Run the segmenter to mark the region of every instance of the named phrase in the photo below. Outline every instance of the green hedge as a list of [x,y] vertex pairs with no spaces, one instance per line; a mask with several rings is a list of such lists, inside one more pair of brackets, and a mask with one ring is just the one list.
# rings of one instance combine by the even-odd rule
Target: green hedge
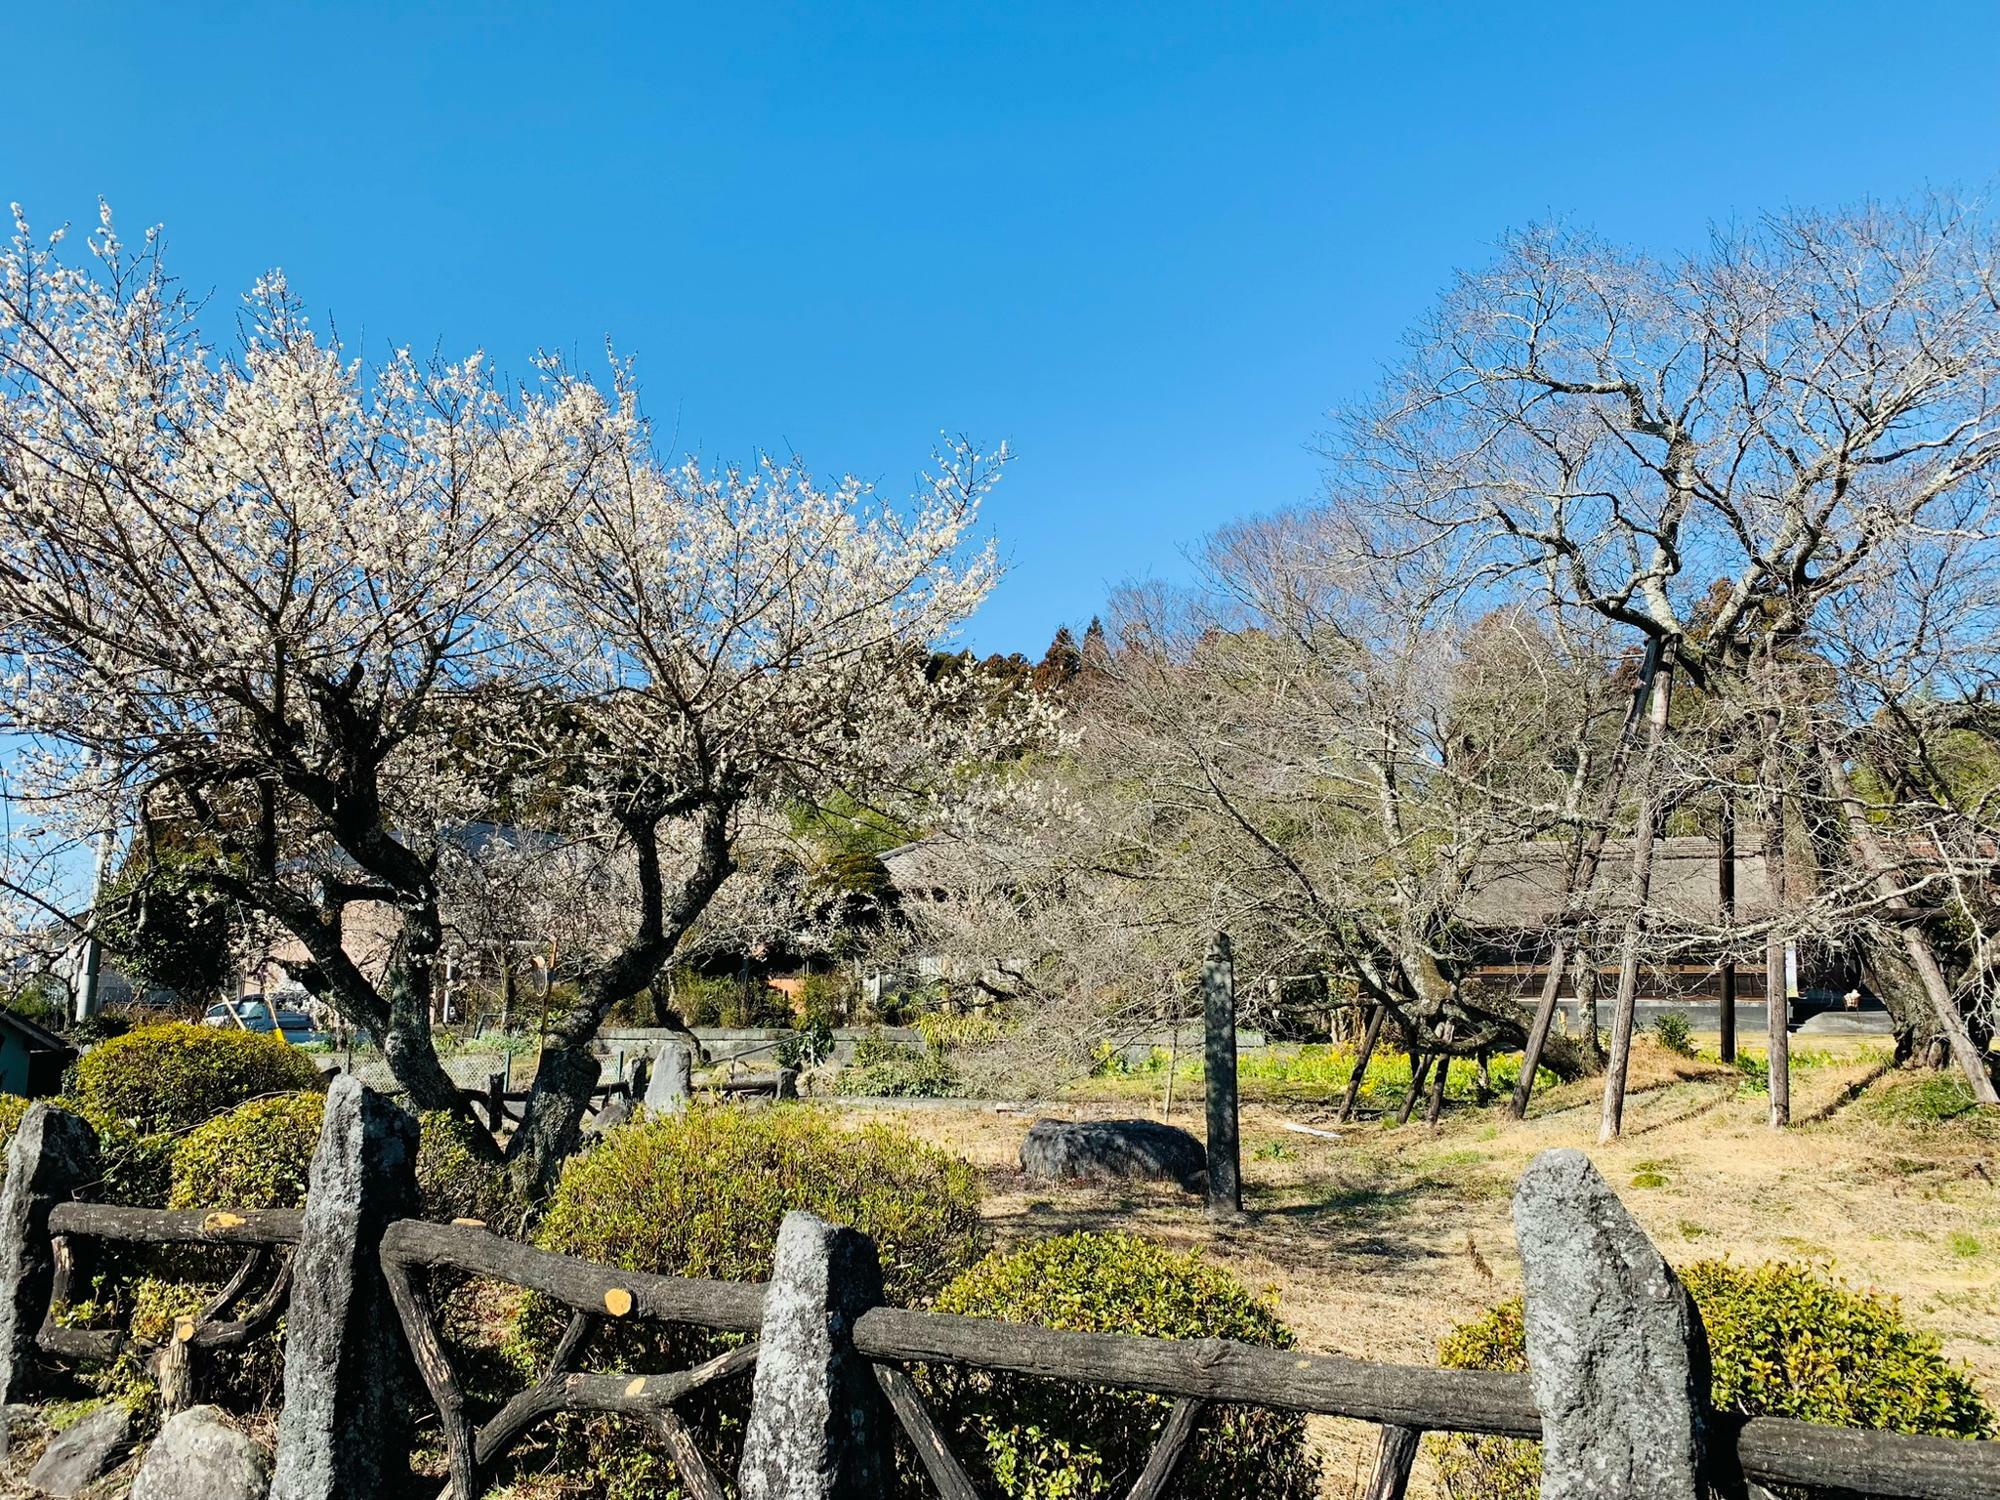
[[[1270,1348],[1293,1348],[1294,1338],[1270,1305],[1197,1253],[1178,1253],[1128,1234],[1074,1233],[991,1257],[955,1280],[936,1300],[937,1310],[1063,1330],[1186,1339],[1225,1338]],[[1173,1402],[1161,1396],[944,1366],[923,1372],[927,1394],[942,1424],[959,1435],[955,1450],[978,1467],[994,1492],[1023,1500],[1089,1500],[1125,1494],[1142,1469]],[[1318,1493],[1319,1463],[1308,1444],[1302,1416],[1252,1408],[1216,1407],[1207,1411],[1173,1493],[1184,1496],[1258,1496],[1265,1500],[1303,1500]]]
[[[1771,1415],[1830,1425],[1966,1438],[1993,1437],[1995,1418],[1966,1373],[1943,1358],[1935,1335],[1906,1326],[1896,1300],[1849,1288],[1815,1267],[1779,1262],[1747,1267],[1710,1259],[1679,1270],[1707,1329],[1712,1359],[1711,1401],[1718,1409],[1745,1415]],[[1515,1440],[1454,1436],[1439,1439],[1441,1467],[1459,1500],[1532,1500],[1540,1482],[1539,1445]],[[1440,1364],[1455,1369],[1522,1371],[1527,1368],[1522,1302],[1517,1297],[1453,1331],[1440,1346]]]
[[566,1166],[535,1239],[541,1247],[632,1270],[732,1280],[761,1280],[769,1274],[776,1233],[785,1211],[803,1209],[863,1230],[878,1242],[889,1300],[906,1303],[927,1297],[979,1256],[985,1243],[976,1179],[969,1165],[881,1123],[845,1130],[833,1114],[807,1106],[754,1108],[702,1107],[621,1128]]
[[168,1207],[176,1209],[287,1209],[303,1207],[307,1191],[309,1170],[321,1130],[325,1104],[324,1094],[304,1091],[253,1099],[195,1128],[182,1138],[174,1154]]
[[[985,1245],[976,1175],[968,1165],[881,1123],[847,1130],[829,1113],[804,1105],[751,1108],[706,1105],[620,1128],[566,1167],[534,1238],[539,1247],[634,1271],[744,1281],[768,1279],[779,1226],[786,1211],[801,1209],[865,1231],[876,1241],[891,1302],[920,1303],[980,1257]],[[554,1455],[521,1454],[523,1473],[549,1461],[590,1492],[611,1498],[671,1492],[671,1461],[628,1422],[569,1419],[553,1427]],[[621,1326],[600,1331],[587,1362],[598,1369],[680,1369],[742,1341],[686,1328]],[[692,1397],[681,1409],[703,1434],[706,1450],[732,1468],[748,1397],[747,1384],[732,1381]],[[539,1371],[568,1314],[532,1299],[517,1322],[510,1353],[524,1376]]]
[[75,1063],[74,1099],[88,1119],[126,1121],[142,1133],[187,1130],[254,1097],[321,1087],[320,1075],[313,1059],[277,1036],[183,1023],[162,1023],[139,1028],[96,1045]]

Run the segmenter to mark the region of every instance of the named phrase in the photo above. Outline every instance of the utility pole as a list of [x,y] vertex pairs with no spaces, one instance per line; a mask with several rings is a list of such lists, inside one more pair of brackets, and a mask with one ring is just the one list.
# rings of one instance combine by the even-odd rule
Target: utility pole
[[115,845],[115,830],[108,820],[95,836],[96,851],[87,926],[83,942],[81,972],[74,1005],[74,1019],[79,1022],[88,1020],[98,1014],[101,961],[101,946],[96,935],[98,911],[110,874]]

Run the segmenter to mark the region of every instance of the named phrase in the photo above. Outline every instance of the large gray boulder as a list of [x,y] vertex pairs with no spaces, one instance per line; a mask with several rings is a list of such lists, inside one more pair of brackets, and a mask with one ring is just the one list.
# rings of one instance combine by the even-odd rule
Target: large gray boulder
[[1583,1153],[1569,1149],[1545,1151],[1532,1162],[1517,1187],[1512,1212],[1523,1269],[1526,1341],[1532,1385],[1543,1422],[1542,1500],[1698,1500],[1707,1493],[1702,1475],[1704,1426],[1709,1380],[1706,1338],[1691,1299],[1665,1260]]
[[130,1492],[130,1500],[264,1500],[267,1473],[262,1450],[212,1405],[191,1407],[168,1420],[146,1453]]
[[131,1442],[131,1411],[120,1401],[110,1401],[83,1417],[52,1440],[27,1475],[27,1486],[40,1494],[65,1500],[80,1496],[118,1461]]
[[1185,1130],[1151,1120],[1065,1121],[1045,1119],[1033,1123],[1019,1153],[1022,1171],[1032,1178],[1059,1181],[1172,1180],[1188,1191],[1199,1191],[1206,1181],[1206,1153],[1202,1143]]

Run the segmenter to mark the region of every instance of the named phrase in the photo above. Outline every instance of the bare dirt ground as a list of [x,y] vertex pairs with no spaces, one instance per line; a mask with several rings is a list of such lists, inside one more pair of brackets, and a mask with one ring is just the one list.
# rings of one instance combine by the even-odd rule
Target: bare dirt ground
[[[1942,1336],[1946,1353],[1970,1367],[1991,1402],[2000,1396],[2000,1131],[1957,1123],[1925,1127],[1884,1122],[1869,1105],[1885,1067],[1880,1045],[1835,1044],[1832,1060],[1793,1075],[1795,1129],[1780,1133],[1766,1127],[1767,1098],[1733,1073],[1642,1044],[1622,1141],[1596,1145],[1600,1088],[1590,1080],[1551,1093],[1518,1125],[1496,1108],[1450,1110],[1438,1129],[1354,1123],[1333,1140],[1283,1130],[1284,1120],[1330,1128],[1330,1102],[1246,1101],[1242,1129],[1247,1225],[1215,1227],[1195,1200],[1168,1187],[1050,1187],[1025,1181],[1015,1162],[1032,1115],[981,1108],[912,1108],[890,1112],[914,1133],[964,1156],[984,1171],[994,1237],[1002,1246],[1075,1229],[1123,1228],[1180,1248],[1200,1247],[1254,1288],[1271,1288],[1304,1347],[1364,1358],[1432,1364],[1439,1339],[1458,1323],[1519,1290],[1519,1268],[1507,1215],[1514,1180],[1536,1152],[1561,1145],[1585,1149],[1670,1259],[1807,1260],[1827,1266],[1848,1283],[1899,1296],[1907,1319]],[[1313,1429],[1326,1454],[1328,1496],[1357,1494],[1373,1455],[1370,1429],[1328,1420]],[[1160,1098],[1131,1093],[1120,1099],[1079,1100],[1037,1111],[1071,1118],[1160,1115]],[[1182,1094],[1172,1118],[1200,1134],[1200,1099]],[[1434,1494],[1422,1463],[1413,1491]]]

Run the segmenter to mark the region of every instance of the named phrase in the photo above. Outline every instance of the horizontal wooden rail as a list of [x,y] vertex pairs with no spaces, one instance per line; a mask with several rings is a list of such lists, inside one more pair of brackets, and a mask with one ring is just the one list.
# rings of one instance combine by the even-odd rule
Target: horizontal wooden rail
[[477,1226],[403,1220],[389,1226],[382,1243],[382,1256],[396,1265],[420,1268],[448,1267],[509,1282],[539,1292],[573,1308],[616,1319],[634,1318],[692,1324],[726,1331],[756,1333],[762,1325],[763,1285],[680,1278],[617,1270],[500,1238]]
[[[1538,1439],[1542,1429],[1527,1375],[1379,1363],[1216,1340],[1184,1341],[1048,1330],[994,1320],[876,1307],[855,1322],[854,1346],[872,1361],[898,1363],[943,1362],[1071,1382],[1140,1389],[1157,1394],[1358,1419],[1402,1428]],[[1744,1419],[1716,1413],[1712,1430],[1715,1451],[1725,1464],[1732,1452],[1743,1474],[1762,1483],[1830,1487],[1901,1500],[1989,1500],[2000,1493],[2000,1444],[1830,1427],[1777,1418]],[[528,1287],[580,1311],[756,1333],[761,1323],[764,1286],[623,1272],[501,1239],[478,1227],[402,1221],[390,1226],[382,1244],[385,1258],[404,1266],[451,1267]]]
[[88,1237],[106,1240],[154,1244],[187,1243],[238,1245],[296,1245],[300,1238],[301,1210],[160,1210],[101,1204],[72,1202],[57,1205],[50,1213],[49,1228],[51,1235]]
[[[855,1346],[872,1359],[905,1362],[941,1361],[1063,1380],[1141,1389],[1160,1394],[1345,1417],[1404,1427],[1539,1439],[1542,1429],[1527,1376],[1377,1363],[1213,1340],[1179,1341],[1046,1330],[992,1320],[883,1308],[865,1313],[855,1326]],[[1777,1418],[1744,1419],[1719,1413],[1713,1420],[1718,1454],[1733,1450],[1744,1474],[1761,1482],[1829,1487],[1906,1500],[1989,1500],[2000,1493],[2000,1443],[1830,1427]]]

